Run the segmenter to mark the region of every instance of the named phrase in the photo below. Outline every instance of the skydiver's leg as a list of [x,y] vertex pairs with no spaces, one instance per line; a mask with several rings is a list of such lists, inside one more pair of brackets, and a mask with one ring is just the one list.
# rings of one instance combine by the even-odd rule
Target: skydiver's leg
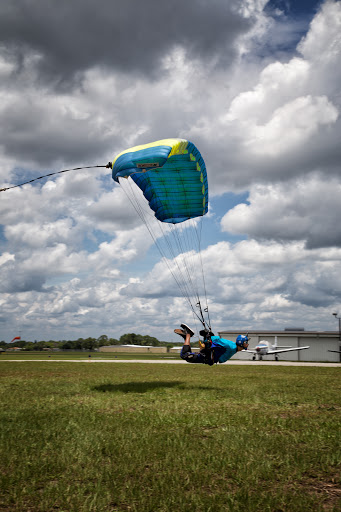
[[[194,331],[189,330],[179,329],[175,329],[174,332],[178,334],[184,338],[184,344],[180,353],[180,357],[184,360],[190,363],[205,363],[205,359],[201,353],[193,353],[191,350],[190,339],[193,334],[190,334]],[[181,325],[184,326],[184,324]]]
[[[187,356],[186,360],[191,359],[187,362],[199,362],[207,364],[211,364],[207,361],[211,359],[210,357],[207,357],[207,352],[206,348],[199,351],[201,352],[197,353],[191,353],[190,339],[194,334],[194,332],[185,324],[181,324],[182,327],[185,327],[185,333],[186,331],[185,340],[181,353],[181,354],[185,354],[188,353],[188,358]],[[180,356],[183,358],[185,357]]]
[[195,353],[191,352],[191,346],[185,342],[180,353],[180,357],[189,363],[200,363],[205,364],[205,359],[202,353]]

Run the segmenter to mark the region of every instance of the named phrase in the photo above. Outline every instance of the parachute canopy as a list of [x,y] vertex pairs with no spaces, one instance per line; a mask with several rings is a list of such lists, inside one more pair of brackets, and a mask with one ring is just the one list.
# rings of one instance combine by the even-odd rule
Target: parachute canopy
[[115,181],[119,182],[119,178],[131,178],[142,191],[157,219],[162,222],[177,224],[206,214],[208,210],[208,187],[205,163],[200,153],[194,144],[184,139],[170,138],[130,148],[120,153],[113,162],[112,176]]

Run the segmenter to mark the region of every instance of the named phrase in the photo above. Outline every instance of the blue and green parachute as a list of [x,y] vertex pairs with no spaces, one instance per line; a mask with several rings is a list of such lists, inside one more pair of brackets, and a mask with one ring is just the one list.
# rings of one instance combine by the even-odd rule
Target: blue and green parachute
[[131,178],[142,191],[157,219],[161,221],[176,224],[197,217],[205,215],[208,210],[208,187],[205,163],[200,153],[194,144],[184,139],[164,139],[152,143],[134,147],[126,150],[119,154],[114,160],[112,174],[113,179],[118,182],[120,178]]
[[[208,211],[208,183],[205,163],[199,151],[193,143],[179,138],[170,138],[130,148],[120,153],[112,162],[112,178],[120,184],[148,229],[170,272],[178,285],[183,296],[188,300],[194,314],[205,326],[204,311],[208,313],[207,298],[205,308],[201,307],[200,296],[204,292],[206,297],[205,282],[201,254],[202,219]],[[199,306],[199,314],[195,311],[195,306]],[[206,323],[209,325],[209,317]]]

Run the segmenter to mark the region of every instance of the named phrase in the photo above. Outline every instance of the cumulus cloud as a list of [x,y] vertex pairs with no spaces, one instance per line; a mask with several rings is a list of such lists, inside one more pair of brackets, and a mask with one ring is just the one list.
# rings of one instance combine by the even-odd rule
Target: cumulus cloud
[[113,190],[101,194],[98,200],[89,205],[86,210],[86,214],[93,224],[98,226],[98,228],[109,233],[113,233],[117,230],[127,229],[127,230],[135,228],[140,224],[140,220],[129,200],[120,187],[116,185],[112,181]]
[[[305,175],[310,172],[321,171],[338,175],[340,156],[339,134],[340,130],[340,98],[339,94],[341,45],[339,41],[341,2],[326,2],[313,20],[306,35],[297,46],[297,50],[281,56],[281,60],[267,62],[264,67],[248,66],[250,76],[240,75],[240,65],[229,79],[228,86],[238,75],[240,93],[233,95],[233,89],[226,87],[225,96],[218,97],[226,109],[212,119],[204,109],[200,120],[191,127],[190,133],[204,148],[210,168],[213,173],[211,191],[218,194],[228,190],[245,190],[256,181],[271,182],[282,181],[294,176]],[[334,18],[329,33],[329,19]]]
[[15,259],[15,255],[13,254],[7,253],[9,252],[4,252],[0,257],[0,266],[5,264],[6,262],[10,261],[14,261]]
[[[339,269],[341,254],[340,249],[321,249],[307,250],[302,242],[290,243],[269,242],[265,243],[245,240],[234,244],[222,242],[209,247],[202,254],[209,293],[208,298],[210,313],[214,317],[216,329],[225,328],[228,323],[230,328],[262,328],[262,325],[270,323],[272,327],[282,328],[302,319],[303,324],[309,323],[311,330],[321,325],[314,315],[318,311],[324,322],[328,323],[328,307],[337,301],[341,290],[341,281]],[[165,275],[164,269],[158,266],[144,279],[144,287],[155,291],[164,289]],[[120,292],[131,297],[141,295],[141,283],[129,283],[128,292],[126,288]],[[187,308],[182,314],[192,323],[196,320]],[[180,304],[173,300],[173,306]]]
[[239,204],[224,215],[221,222],[223,230],[232,233],[242,233],[259,240],[274,240],[281,241],[300,240],[305,241],[308,248],[333,247],[331,246],[341,247],[341,228],[340,224],[341,208],[339,199],[341,192],[341,182],[335,178],[327,179],[320,176],[314,176],[309,178],[293,180],[281,184],[265,185],[256,185],[251,189],[247,204]]
[[331,124],[335,122],[338,117],[338,111],[328,100],[325,96],[313,98],[309,95],[305,97],[300,97],[274,111],[272,118],[265,125],[259,126],[257,125],[251,126],[249,138],[245,144],[254,152],[260,154],[273,156],[282,155],[303,145],[315,134],[318,132],[319,126]]
[[22,63],[23,55],[28,53],[35,56],[40,78],[58,81],[77,79],[77,74],[91,67],[101,65],[107,69],[116,69],[135,75],[140,73],[155,79],[162,59],[175,46],[185,46],[189,58],[200,56],[209,62],[213,61],[227,66],[236,52],[233,46],[235,37],[249,29],[249,21],[239,8],[241,2],[223,2],[219,0],[211,1],[209,7],[199,0],[188,0],[185,4],[179,0],[174,0],[167,5],[150,0],[144,2],[134,1],[128,2],[121,0],[113,4],[107,0],[100,0],[95,3],[76,0],[71,4],[64,0],[60,1],[57,6],[52,2],[41,0],[35,0],[34,4],[25,0],[14,0],[0,10],[0,40],[7,49],[17,66]]
[[[209,247],[203,254],[209,293],[208,297],[210,312],[214,319],[215,329],[234,328],[238,329],[259,328],[269,325],[273,328],[281,328],[301,321],[303,327],[307,322],[312,330],[328,324],[328,312],[341,293],[340,272],[329,263],[335,261],[340,262],[340,250],[306,250],[302,243],[279,244],[274,242],[264,244],[253,241],[243,241],[236,244],[223,243]],[[127,285],[122,283],[117,276],[106,280],[97,273],[86,279],[74,279],[47,290],[44,294],[22,290],[13,303],[13,295],[4,306],[4,311],[12,315],[11,308],[22,315],[22,323],[25,328],[29,327],[31,321],[44,322],[46,332],[63,331],[58,325],[62,317],[71,333],[85,332],[90,328],[114,336],[113,332],[143,332],[170,339],[170,329],[176,321],[187,321],[199,327],[184,300],[171,295],[148,297],[149,288],[163,290],[165,269],[159,264],[151,274],[143,279],[145,294],[141,293],[141,283],[140,279],[131,280],[129,295],[125,293]]]
[[319,13],[314,18],[311,23],[311,27],[307,35],[303,37],[297,49],[302,53],[304,57],[314,62],[324,63],[328,65],[339,59],[341,44],[340,28],[341,18],[341,11],[340,2],[336,2],[328,0],[323,5]]

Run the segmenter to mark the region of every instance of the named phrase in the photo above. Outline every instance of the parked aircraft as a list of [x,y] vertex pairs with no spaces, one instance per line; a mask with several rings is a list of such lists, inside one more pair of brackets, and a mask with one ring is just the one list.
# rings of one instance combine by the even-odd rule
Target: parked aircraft
[[262,360],[263,356],[271,355],[275,355],[275,360],[278,361],[278,354],[286,352],[302,350],[310,348],[308,346],[302,347],[280,346],[277,345],[277,336],[275,336],[275,344],[273,345],[268,341],[262,339],[254,349],[248,349],[247,352],[251,352],[254,354],[252,359]]

